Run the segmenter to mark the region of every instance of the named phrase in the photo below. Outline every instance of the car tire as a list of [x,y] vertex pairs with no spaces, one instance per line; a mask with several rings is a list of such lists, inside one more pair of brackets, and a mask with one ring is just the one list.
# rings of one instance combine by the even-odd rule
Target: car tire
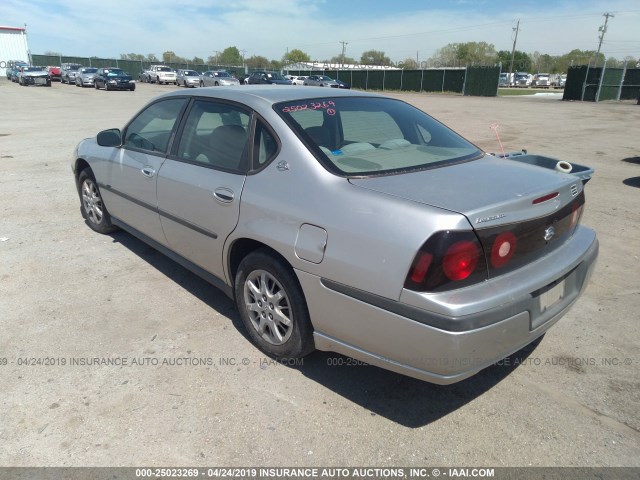
[[130,91],[135,91],[135,87],[136,89],[135,85],[133,85],[130,87]]
[[108,234],[118,229],[112,224],[110,216],[101,196],[97,182],[91,170],[87,168],[80,172],[78,180],[82,215],[91,229],[102,234]]
[[237,307],[242,321],[253,343],[267,355],[279,359],[303,357],[314,350],[313,331],[303,291],[293,270],[288,264],[266,249],[259,249],[249,254],[241,261],[236,275],[234,288]]

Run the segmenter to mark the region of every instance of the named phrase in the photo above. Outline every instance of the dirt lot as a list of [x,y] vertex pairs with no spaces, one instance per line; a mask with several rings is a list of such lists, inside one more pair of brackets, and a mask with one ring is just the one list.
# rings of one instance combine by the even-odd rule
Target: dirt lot
[[[594,167],[597,174],[587,186],[587,208],[582,222],[596,229],[601,243],[599,263],[586,294],[537,346],[452,387],[435,386],[368,366],[329,366],[346,358],[316,351],[299,366],[273,365],[244,337],[232,302],[208,284],[124,232],[105,237],[94,233],[81,220],[70,164],[76,142],[105,128],[120,127],[153,96],[177,87],[142,84],[135,92],[106,92],[55,84],[51,88],[18,86],[1,79],[0,84],[0,378],[0,466],[134,466],[138,465],[309,466],[640,466],[640,258],[640,106],[630,103],[567,103],[548,97],[480,98],[417,94],[395,95],[422,108],[489,152],[499,149],[490,125],[496,121],[506,150],[522,148]],[[71,365],[72,359],[91,364],[93,358],[127,359],[127,366]],[[25,360],[46,358],[40,365],[25,365]]]

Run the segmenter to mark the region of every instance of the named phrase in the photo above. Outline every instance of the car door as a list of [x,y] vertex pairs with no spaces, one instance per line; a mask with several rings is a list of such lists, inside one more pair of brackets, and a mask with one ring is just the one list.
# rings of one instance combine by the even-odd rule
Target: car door
[[240,200],[247,170],[248,141],[251,112],[243,107],[215,100],[194,99],[181,128],[180,141],[176,143],[171,156],[163,163],[158,176],[157,193],[161,224],[170,248],[178,254],[221,279],[225,279],[222,257],[225,240],[235,228],[238,221]]
[[157,173],[164,162],[170,142],[171,136],[187,100],[180,97],[160,100],[146,107],[128,124],[123,133],[123,145],[115,150],[104,175],[104,184],[101,188],[111,215],[163,245],[167,244],[159,221],[156,192]]

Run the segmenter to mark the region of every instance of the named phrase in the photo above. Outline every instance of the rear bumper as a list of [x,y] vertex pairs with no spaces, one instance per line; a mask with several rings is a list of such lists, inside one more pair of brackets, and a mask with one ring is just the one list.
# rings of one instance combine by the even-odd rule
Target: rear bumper
[[[598,253],[598,242],[592,230],[581,227],[566,245],[531,266],[477,286],[461,289],[448,296],[449,302],[423,298],[423,307],[430,302],[429,310],[406,303],[392,301],[330,282],[300,271],[296,271],[305,292],[314,329],[315,344],[318,349],[337,352],[389,370],[438,384],[450,384],[464,379],[524,347],[542,335],[566,313],[584,290],[592,273]],[[541,295],[559,282],[564,283],[564,296],[545,309],[541,309]],[[481,295],[491,295],[495,298],[480,302]],[[544,278],[537,274],[538,268],[548,271]]]

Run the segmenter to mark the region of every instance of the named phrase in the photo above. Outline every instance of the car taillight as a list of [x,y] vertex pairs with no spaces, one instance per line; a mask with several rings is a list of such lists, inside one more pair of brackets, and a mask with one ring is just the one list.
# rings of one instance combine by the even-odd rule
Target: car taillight
[[507,264],[513,257],[516,251],[517,239],[513,233],[509,231],[506,231],[499,234],[494,241],[490,258],[491,265],[495,268],[500,268]]
[[426,241],[415,256],[405,281],[405,288],[417,291],[430,292],[444,291],[459,288],[483,281],[487,279],[487,268],[482,247],[474,232],[442,231],[434,234]]
[[476,268],[481,252],[478,242],[460,241],[448,248],[445,254],[442,264],[443,271],[448,279],[456,281],[463,280],[469,277]]

